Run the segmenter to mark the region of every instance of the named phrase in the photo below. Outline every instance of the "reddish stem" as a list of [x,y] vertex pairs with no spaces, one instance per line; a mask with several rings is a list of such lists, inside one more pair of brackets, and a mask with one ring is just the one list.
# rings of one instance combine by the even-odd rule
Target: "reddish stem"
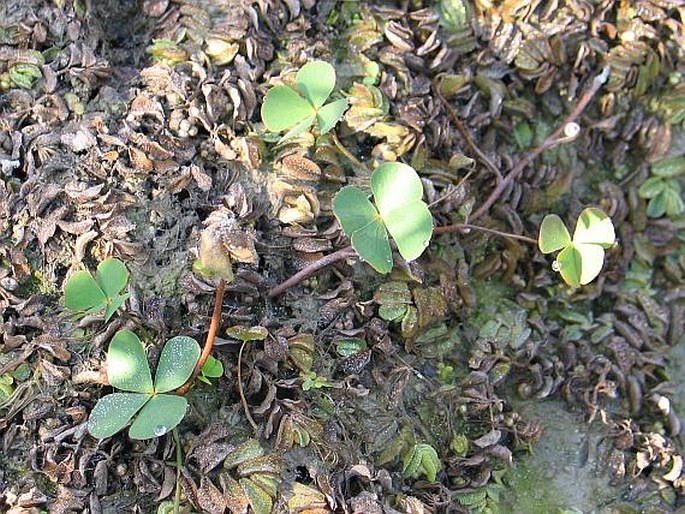
[[188,392],[194,380],[200,373],[203,366],[211,354],[216,338],[221,320],[221,316],[224,294],[226,283],[224,279],[220,279],[215,291],[215,298],[214,307],[207,336],[204,347],[197,363],[189,379],[180,388],[176,390],[176,394],[183,396]]

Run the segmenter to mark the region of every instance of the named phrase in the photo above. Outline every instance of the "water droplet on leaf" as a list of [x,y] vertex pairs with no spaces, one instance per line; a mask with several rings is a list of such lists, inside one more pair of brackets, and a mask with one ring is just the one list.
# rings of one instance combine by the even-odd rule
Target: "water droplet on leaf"
[[155,436],[162,436],[167,433],[168,430],[166,426],[161,425],[157,425],[154,429],[154,432]]
[[560,272],[561,267],[560,266],[559,262],[556,260],[552,262],[552,267],[553,271],[558,272]]

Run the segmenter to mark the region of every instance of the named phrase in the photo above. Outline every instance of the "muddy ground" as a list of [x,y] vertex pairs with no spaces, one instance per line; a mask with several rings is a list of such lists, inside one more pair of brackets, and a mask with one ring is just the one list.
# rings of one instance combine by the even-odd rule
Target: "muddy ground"
[[[101,373],[109,341],[119,329],[132,329],[145,341],[153,364],[167,338],[181,334],[205,341],[216,283],[193,272],[202,230],[231,226],[235,279],[227,285],[215,355],[224,365],[224,375],[210,385],[198,383],[187,396],[191,407],[178,429],[182,451],[181,512],[518,513],[559,512],[682,512],[682,359],[685,318],[685,247],[682,191],[685,113],[685,6],[681,0],[514,2],[441,0],[437,2],[77,0],[5,0],[0,5],[0,304],[3,315],[0,348],[0,512],[168,513],[176,488],[176,444],[170,434],[146,441],[131,441],[124,432],[100,441],[86,431],[89,412],[108,388]],[[345,183],[367,186],[371,168],[393,159],[411,164],[420,174],[437,229],[425,254],[409,265],[397,257],[393,273],[383,277],[351,254],[273,297],[268,292],[298,271],[350,244],[332,215],[331,198]],[[260,105],[270,86],[289,81],[302,65],[316,59],[331,62],[337,71],[336,95],[347,97],[351,107],[331,134],[307,133],[283,144],[261,124]],[[577,289],[566,285],[534,244],[543,216],[556,212],[570,227],[586,206],[601,208],[612,218],[618,236],[596,281]],[[107,323],[101,314],[82,316],[64,309],[63,286],[75,270],[90,269],[109,256],[122,260],[130,273],[127,304]],[[268,335],[243,346],[225,330],[234,326],[263,327]],[[408,463],[428,447],[435,449],[437,477]],[[579,124],[579,134],[549,137],[571,117]]]

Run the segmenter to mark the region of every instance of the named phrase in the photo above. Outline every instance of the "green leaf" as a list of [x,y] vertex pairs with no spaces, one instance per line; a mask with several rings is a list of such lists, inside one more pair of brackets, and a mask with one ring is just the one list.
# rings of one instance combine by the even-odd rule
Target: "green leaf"
[[679,176],[685,172],[685,156],[679,156],[675,157],[669,157],[660,160],[651,165],[651,171],[655,176],[667,178]]
[[155,392],[162,393],[176,389],[185,383],[191,375],[200,356],[201,351],[198,343],[192,338],[184,336],[176,336],[166,342],[161,354],[155,376]]
[[666,211],[667,196],[665,191],[661,191],[658,195],[654,197],[649,201],[646,212],[647,216],[651,218],[658,218],[664,215]]
[[337,354],[344,358],[350,357],[358,353],[363,350],[367,347],[365,340],[360,338],[342,338],[334,341],[336,348]]
[[223,374],[224,370],[222,362],[210,355],[203,366],[201,372],[203,377],[214,378],[220,378]]
[[603,265],[605,252],[601,245],[594,244],[574,243],[575,250],[580,254],[581,262],[581,272],[579,280],[580,285],[586,285],[599,275]]
[[126,391],[149,394],[153,392],[153,385],[149,366],[143,345],[135,333],[128,330],[123,330],[116,333],[109,346],[107,357],[107,373],[110,384],[114,387]]
[[336,77],[335,71],[332,65],[323,61],[314,61],[304,65],[298,72],[296,76],[296,81],[298,88],[305,98],[313,105],[315,109],[319,109],[324,103],[335,87]]
[[651,199],[655,197],[663,191],[667,186],[664,180],[660,177],[650,177],[641,185],[638,191],[639,197],[647,199]]
[[567,284],[571,286],[576,287],[580,285],[582,269],[582,258],[580,252],[575,247],[573,243],[571,243],[561,251],[557,257],[557,263],[562,277]]
[[65,286],[65,304],[68,309],[73,310],[88,310],[92,309],[97,310],[104,307],[106,302],[106,297],[89,271],[78,271],[69,278]]
[[320,108],[317,112],[317,118],[320,134],[325,134],[335,126],[342,117],[348,105],[347,99],[342,99],[330,103]]
[[369,200],[367,196],[362,190],[355,186],[345,186],[335,196],[333,202],[334,213],[341,225],[346,235],[350,238],[355,232],[371,223],[379,217],[378,211]]
[[383,221],[398,247],[399,252],[405,260],[411,261],[419,257],[424,251],[427,246],[433,231],[433,219],[427,206],[422,200],[423,188],[420,178],[414,169],[405,164],[395,162],[381,164],[375,171],[371,178],[371,188],[373,192],[376,205]]
[[671,217],[681,215],[685,210],[685,205],[683,202],[682,194],[680,189],[679,184],[675,184],[679,187],[675,188],[671,188],[667,189],[664,193],[665,199],[665,210],[667,215]]
[[159,394],[150,399],[144,406],[132,424],[129,430],[129,437],[140,440],[162,436],[177,426],[181,421],[185,415],[188,403],[184,397],[175,395]]
[[106,304],[105,317],[105,321],[108,321],[111,317],[116,311],[125,301],[131,295],[128,293],[122,295],[118,295],[108,300],[108,303]]
[[540,227],[540,231],[538,241],[539,250],[544,254],[548,254],[559,250],[565,247],[572,241],[568,231],[560,217],[554,214],[550,214],[544,218]]
[[315,112],[311,104],[290,87],[281,85],[283,86],[276,86],[268,91],[264,99],[261,110],[262,119],[267,129],[273,132],[279,132],[292,127],[301,122],[306,118],[315,116]]
[[119,259],[111,258],[103,261],[98,265],[95,278],[102,291],[107,297],[111,298],[117,295],[126,285],[128,278],[128,272],[124,264]]
[[611,247],[615,241],[615,233],[613,224],[610,218],[601,210],[594,208],[587,208],[582,211],[577,221],[573,237],[573,242],[577,244],[587,243],[599,245],[605,248]]
[[374,219],[373,221],[353,233],[350,239],[352,245],[359,255],[364,260],[378,272],[385,275],[391,271],[393,264],[392,253],[389,242],[387,231],[385,227],[380,219]]
[[225,458],[223,465],[225,469],[231,469],[238,466],[244,462],[264,455],[264,450],[260,443],[255,439],[248,439],[247,441],[236,448]]
[[315,117],[316,116],[312,114],[301,121],[294,126],[279,140],[279,144],[283,142],[297,137],[312,126]]
[[120,431],[151,397],[147,394],[127,393],[114,393],[102,397],[97,403],[91,412],[88,423],[88,430],[92,436],[100,439],[109,437]]

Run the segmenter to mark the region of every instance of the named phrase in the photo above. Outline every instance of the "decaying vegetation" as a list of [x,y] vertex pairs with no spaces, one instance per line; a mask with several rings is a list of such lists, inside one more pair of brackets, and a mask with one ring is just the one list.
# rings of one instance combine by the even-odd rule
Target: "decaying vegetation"
[[[169,435],[137,442],[121,434],[99,441],[87,434],[88,413],[104,393],[101,369],[106,349],[117,330],[138,332],[154,363],[165,341],[180,334],[203,340],[209,327],[216,284],[191,269],[207,241],[231,256],[233,281],[226,280],[214,354],[225,366],[223,378],[197,385],[186,395],[191,407],[178,431],[185,458],[181,470],[182,512],[484,512],[505,512],[506,471],[536,443],[545,422],[520,415],[516,404],[556,397],[605,431],[606,468],[614,484],[631,486],[630,506],[606,507],[671,512],[683,504],[681,400],[674,392],[682,376],[669,376],[666,353],[682,342],[685,323],[685,251],[682,182],[685,171],[685,6],[681,0],[618,0],[382,2],[283,0],[8,0],[0,8],[0,304],[3,314],[0,350],[0,509],[12,512],[154,512],[175,496],[177,442]],[[436,228],[428,251],[410,265],[396,258],[393,272],[385,277],[357,259],[332,212],[332,197],[345,184],[367,189],[371,170],[384,161],[405,161],[419,172]],[[293,83],[296,70],[315,59],[332,63],[337,73],[337,90],[350,105],[336,128],[320,136],[308,129],[285,142],[262,125],[259,108],[270,87]],[[618,236],[596,281],[575,290],[563,284],[534,244],[544,215],[556,213],[569,225],[587,205],[600,208],[612,218]],[[76,318],[64,306],[62,289],[68,277],[113,255],[131,272],[127,303],[107,324],[101,314]]]

